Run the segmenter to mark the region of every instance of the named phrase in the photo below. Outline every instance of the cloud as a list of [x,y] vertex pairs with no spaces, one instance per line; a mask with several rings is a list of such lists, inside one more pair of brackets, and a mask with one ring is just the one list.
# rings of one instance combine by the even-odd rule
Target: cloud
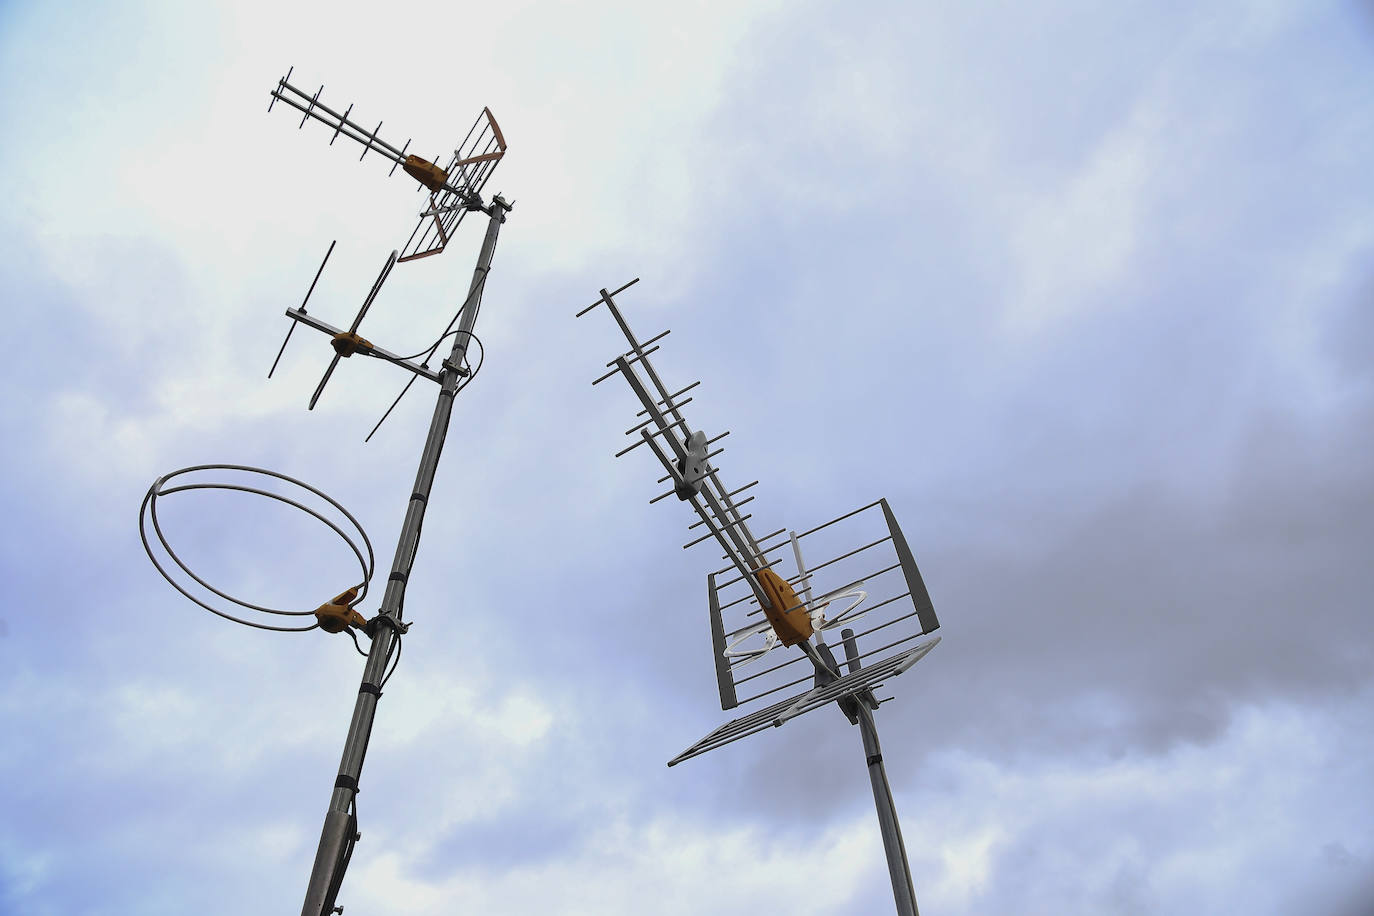
[[[35,913],[270,911],[302,892],[360,671],[344,637],[251,633],[189,607],[149,569],[133,530],[138,500],[158,473],[206,460],[260,464],[307,478],[356,512],[388,565],[435,393],[415,391],[366,447],[360,441],[402,382],[380,363],[343,363],[316,412],[301,409],[330,352],[302,330],[270,384],[262,378],[330,238],[340,239],[309,308],[331,323],[348,321],[398,237],[413,226],[415,192],[264,103],[284,69],[429,151],[490,103],[512,144],[496,184],[518,201],[503,231],[479,326],[488,363],[457,403],[406,604],[415,626],[381,704],[359,799],[363,837],[341,900],[359,910],[880,913],[891,905],[857,734],[830,709],[669,770],[664,761],[721,722],[708,656],[702,575],[716,551],[673,547],[692,515],[675,502],[646,506],[659,471],[640,452],[613,461],[636,405],[620,384],[586,385],[621,345],[604,314],[571,319],[600,289],[643,275],[623,306],[641,336],[674,328],[655,362],[672,388],[702,378],[693,421],[731,434],[721,469],[734,486],[759,478],[758,518],[798,529],[886,495],[915,550],[944,622],[942,646],[896,682],[878,720],[921,902],[931,912],[1355,911],[1369,899],[1366,775],[1370,641],[1362,635],[1370,516],[1368,332],[1368,50],[1339,6],[892,7],[865,17],[821,2],[800,7],[570,8],[512,4],[411,19],[337,8],[99,9],[72,23],[32,6],[6,11],[0,111],[27,139],[1,155],[15,193],[0,227],[0,272],[14,305],[5,374],[4,622],[5,827],[0,828],[0,907]],[[167,516],[216,580],[308,603],[333,594],[339,559],[327,534],[244,503],[187,501]],[[397,350],[426,345],[462,301],[482,219],[469,217],[451,253],[397,270],[368,320],[367,336]]]

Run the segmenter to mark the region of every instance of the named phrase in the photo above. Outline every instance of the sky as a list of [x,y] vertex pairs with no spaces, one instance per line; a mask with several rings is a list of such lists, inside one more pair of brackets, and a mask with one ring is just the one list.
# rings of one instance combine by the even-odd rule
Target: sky
[[[885,496],[901,521],[942,621],[940,646],[891,685],[877,721],[923,913],[1374,913],[1374,629],[1369,622],[1374,540],[1374,7],[1353,2],[972,3],[326,5],[0,3],[0,281],[8,323],[0,478],[0,915],[294,912],[303,896],[362,667],[344,636],[253,631],[203,612],[167,586],[144,556],[136,528],[140,500],[158,475],[201,462],[259,465],[309,481],[353,511],[388,567],[434,396],[418,385],[370,442],[361,441],[405,379],[380,361],[343,363],[313,413],[305,404],[330,354],[319,334],[297,333],[272,381],[265,373],[327,246],[338,241],[309,309],[334,325],[349,321],[389,251],[405,242],[422,201],[408,179],[267,101],[283,74],[399,143],[438,155],[489,105],[510,146],[488,189],[512,199],[477,323],[487,361],[456,403],[405,605],[413,629],[380,705],[358,796],[361,837],[339,899],[349,914],[873,914],[893,910],[858,732],[829,708],[670,769],[664,763],[721,723],[707,628],[705,573],[720,565],[711,548],[680,549],[691,512],[673,500],[647,505],[661,471],[643,449],[614,460],[639,405],[623,383],[589,384],[624,345],[604,311],[573,319],[601,290],[641,278],[618,302],[642,338],[673,328],[654,361],[671,390],[702,379],[688,417],[707,432],[732,431],[717,466],[732,487],[757,479],[756,530],[803,529]],[[199,493],[166,499],[168,534],[201,575],[261,602],[312,608],[351,583],[348,551],[317,523],[245,496]],[[363,326],[363,336],[401,354],[429,345],[463,300],[483,228],[470,218],[444,255],[397,267]]]

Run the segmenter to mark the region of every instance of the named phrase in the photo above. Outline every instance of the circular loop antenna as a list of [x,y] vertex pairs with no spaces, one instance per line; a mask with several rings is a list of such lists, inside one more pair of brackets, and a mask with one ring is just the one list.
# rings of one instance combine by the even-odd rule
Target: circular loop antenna
[[[736,667],[743,667],[761,658],[778,645],[778,637],[770,623],[765,622],[756,625],[737,635],[733,642],[729,643],[722,652],[722,656]],[[741,648],[742,644],[758,636],[764,636],[764,642],[760,647]]]
[[[854,613],[856,609],[867,599],[867,592],[862,589],[856,589],[843,593],[827,596],[825,603],[820,605],[816,611],[820,616],[821,621],[818,629],[827,630],[839,625],[850,623],[864,616],[874,608],[870,607]],[[824,612],[832,601],[846,598],[854,598],[853,602],[833,618],[827,618]]]
[[[191,593],[157,558],[148,535],[147,524],[150,519],[158,543],[180,571],[210,593],[237,606],[264,614],[285,617],[314,617],[315,609],[299,610],[268,607],[239,599],[213,586],[191,570],[172,548],[161,528],[157,513],[158,497],[191,490],[222,490],[248,493],[279,501],[314,517],[336,533],[348,546],[359,563],[362,578],[356,586],[357,594],[346,606],[352,608],[364,600],[375,566],[374,552],[367,534],[354,516],[338,502],[320,490],[288,475],[258,467],[226,464],[208,464],[183,468],[159,477],[150,487],[140,507],[139,532],[145,551],[160,574],[178,591],[197,605],[228,620],[263,629],[282,632],[304,632],[320,626],[316,619],[306,626],[276,626],[244,618],[214,606]],[[205,471],[227,471],[258,475],[279,480],[312,494],[333,507],[356,533],[356,538],[336,522],[298,500],[258,487],[222,482],[196,482],[167,487],[168,482],[180,476]]]

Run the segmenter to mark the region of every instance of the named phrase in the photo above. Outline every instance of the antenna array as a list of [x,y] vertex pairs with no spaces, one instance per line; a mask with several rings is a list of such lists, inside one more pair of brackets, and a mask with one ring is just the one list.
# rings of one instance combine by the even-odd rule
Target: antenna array
[[[359,611],[375,568],[371,543],[354,517],[326,494],[285,474],[248,466],[209,465],[183,469],[156,479],[140,508],[140,533],[147,553],[160,573],[187,598],[221,617],[269,630],[347,632],[357,647],[359,634],[371,641],[303,906],[302,916],[323,916],[343,910],[334,904],[358,839],[356,798],[364,758],[382,689],[399,662],[402,640],[411,624],[403,620],[404,600],[440,455],[446,438],[454,397],[472,381],[482,364],[482,346],[474,331],[500,228],[513,206],[497,194],[487,203],[481,194],[507,147],[490,109],[484,109],[444,167],[409,152],[409,139],[400,149],[379,138],[382,122],[370,131],[351,119],[352,104],[341,114],[320,102],[321,89],[310,95],[289,83],[291,70],[270,91],[269,112],[278,100],[302,112],[301,127],[312,118],[333,129],[330,144],[342,136],[363,146],[362,158],[373,151],[400,167],[429,192],[429,201],[406,245],[390,254],[346,331],[306,312],[309,300],[336,244],[332,241],[300,307],[286,310],[291,325],[268,375],[273,375],[297,325],[303,325],[328,335],[334,354],[308,404],[313,409],[341,360],[356,355],[380,359],[407,371],[410,379],[372,432],[376,430],[418,378],[438,385],[436,401],[379,610],[369,620]],[[235,598],[199,577],[179,558],[158,524],[157,499],[182,491],[207,488],[238,490],[281,501],[314,516],[342,537],[360,560],[362,580],[313,610],[269,608]],[[424,352],[400,356],[360,336],[359,328],[397,264],[443,252],[466,213],[481,211],[489,220],[466,297],[442,333]],[[168,487],[173,477],[206,471],[248,474],[252,482],[198,479]],[[428,362],[448,338],[454,338],[447,356],[433,369]],[[263,477],[285,486],[289,493],[264,489]],[[479,351],[476,366],[469,361],[468,351],[475,342]],[[150,521],[156,538],[149,540],[146,522]],[[282,625],[281,616],[298,625]]]
[[[860,727],[898,912],[915,916],[915,895],[873,719],[880,702],[873,691],[908,670],[939,642],[938,636],[917,642],[940,626],[916,562],[885,498],[798,533],[783,527],[760,538],[753,535],[745,508],[756,496],[739,497],[759,481],[730,490],[713,463],[729,431],[713,436],[691,426],[682,411],[700,381],[671,392],[650,360],[669,330],[641,342],[630,328],[614,298],[638,282],[638,278],[613,291],[602,289],[597,300],[577,313],[578,318],[604,304],[630,345],[592,385],[621,374],[642,405],[636,424],[624,432],[636,440],[615,454],[619,458],[645,445],[666,472],[657,482],[670,488],[650,498],[652,504],[673,495],[690,505],[697,517],[688,527],[694,537],[683,548],[714,540],[728,565],[707,575],[712,656],[722,707],[727,710],[810,685],[784,699],[724,724],[668,762],[670,766],[834,703],[851,723]],[[826,632],[866,617],[864,632],[840,630],[846,662],[842,665],[825,641]],[[795,647],[801,653],[771,665],[762,660],[781,647]],[[803,542],[807,553],[824,558],[809,567],[804,559]],[[859,638],[882,644],[860,652]]]

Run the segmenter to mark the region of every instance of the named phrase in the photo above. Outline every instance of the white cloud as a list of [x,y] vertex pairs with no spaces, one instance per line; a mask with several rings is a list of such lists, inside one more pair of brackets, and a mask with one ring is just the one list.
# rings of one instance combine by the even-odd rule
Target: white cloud
[[[1318,342],[1369,238],[1367,219],[1314,206],[1273,227],[1236,151],[1262,152],[1267,169],[1332,171],[1366,197],[1350,153],[1369,132],[1370,110],[1332,87],[1367,85],[1286,36],[1305,30],[1297,3],[1226,28],[1236,5],[1183,15],[1138,44],[1122,33],[1162,19],[1157,9],[890,8],[862,18],[839,6],[452,5],[389,17],[367,7],[98,8],[80,20],[33,6],[0,52],[6,122],[24,125],[25,144],[1,152],[13,194],[4,232],[25,242],[4,264],[24,330],[7,363],[5,415],[26,433],[9,441],[4,659],[2,772],[1,903],[29,912],[260,910],[299,898],[354,696],[359,662],[341,636],[266,637],[211,619],[163,586],[138,553],[132,509],[154,475],[198,459],[268,464],[322,486],[365,520],[385,569],[433,394],[416,395],[368,447],[356,444],[401,382],[385,365],[345,362],[313,415],[302,410],[329,350],[302,330],[271,385],[261,378],[329,239],[341,240],[310,309],[341,324],[414,219],[414,190],[265,101],[283,71],[432,153],[489,103],[512,143],[494,186],[516,198],[479,329],[492,350],[482,377],[458,404],[406,609],[417,624],[379,714],[360,801],[365,836],[344,889],[349,911],[625,912],[866,913],[887,909],[887,880],[861,766],[794,802],[770,761],[830,757],[804,730],[736,746],[692,771],[663,769],[662,758],[714,723],[697,565],[661,537],[683,508],[644,507],[656,472],[611,461],[627,393],[585,386],[615,345],[605,328],[570,318],[600,287],[645,274],[634,307],[676,328],[660,367],[685,383],[706,367],[702,415],[788,417],[789,429],[737,430],[730,474],[798,474],[759,502],[806,518],[869,487],[901,501],[950,631],[929,692],[950,702],[939,722],[1007,723],[990,681],[1056,678],[1062,706],[1024,711],[1003,742],[969,747],[931,727],[894,780],[921,903],[931,912],[1224,911],[1233,899],[1278,913],[1274,874],[1307,888],[1369,862],[1366,704],[1332,702],[1331,687],[1263,689],[1223,670],[1204,681],[1231,697],[1290,695],[1207,730],[1141,725],[1144,689],[1068,683],[1071,674],[1139,663],[1130,621],[1141,562],[1191,547],[1226,569],[1201,583],[1225,620],[1236,602],[1228,581],[1261,575],[1226,523],[1249,515],[1210,501],[1212,547],[1132,511],[1149,558],[1113,543],[1114,517],[1084,535],[1059,518],[1093,518],[1103,493],[1135,492],[1165,464],[1214,494],[1242,476],[1236,466],[1202,474],[1212,431],[1249,464],[1230,429],[1254,427],[1237,397],[1193,425],[1169,422],[1215,372],[1280,373],[1301,420],[1337,379]],[[366,332],[392,349],[428,342],[463,292],[480,226],[472,220],[452,253],[397,270]],[[1173,298],[1218,300],[1199,267],[1235,248],[1266,268],[1205,317],[1235,349],[1199,356],[1158,323],[1122,320]],[[1264,71],[1345,113],[1309,145],[1248,144],[1254,127],[1307,109],[1256,106]],[[255,535],[216,516],[223,542],[266,548],[250,583],[314,589],[315,544]],[[1027,603],[1063,645],[1044,664],[988,673],[958,660],[999,658],[998,638]],[[1284,530],[1304,492],[1274,473],[1279,498],[1251,497],[1260,526]],[[1044,588],[1005,608],[957,580],[962,574]],[[1311,427],[1314,454],[1347,440],[1327,434],[1359,398],[1346,389]],[[1281,582],[1326,622],[1340,601],[1298,573]],[[861,448],[790,448],[788,436],[827,442],[837,428],[862,430]],[[1091,539],[1105,568],[1093,582],[1063,552]],[[1307,545],[1357,541],[1363,529],[1324,519]],[[1174,447],[1142,451],[1142,429],[1163,431]],[[1309,637],[1363,652],[1355,631]],[[1079,743],[1051,754],[1040,735],[1065,733]],[[1220,664],[1210,644],[1178,664]],[[1312,460],[1309,476],[1336,480],[1333,462]],[[1160,661],[1159,680],[1197,674]]]

